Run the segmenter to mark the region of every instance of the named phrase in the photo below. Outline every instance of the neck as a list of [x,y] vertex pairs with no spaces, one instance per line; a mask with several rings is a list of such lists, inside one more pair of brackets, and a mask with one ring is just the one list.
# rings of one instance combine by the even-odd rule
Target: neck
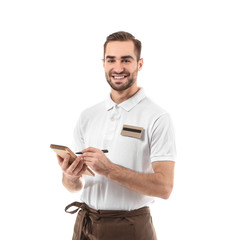
[[112,99],[115,103],[119,104],[125,101],[137,93],[140,89],[141,88],[137,86],[133,86],[123,91],[117,91],[113,89],[111,89],[111,97]]

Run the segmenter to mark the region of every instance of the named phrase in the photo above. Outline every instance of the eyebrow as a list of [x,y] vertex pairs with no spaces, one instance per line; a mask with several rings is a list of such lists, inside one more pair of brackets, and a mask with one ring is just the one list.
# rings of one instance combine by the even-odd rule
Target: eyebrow
[[128,58],[133,59],[135,59],[130,55],[125,55],[127,56],[123,56],[120,58],[124,59]]
[[[134,58],[130,55],[124,55],[126,56],[121,56],[121,59],[125,59],[129,58],[134,60]],[[117,57],[113,56],[109,56],[111,55],[107,56],[106,55],[106,59],[113,59]]]

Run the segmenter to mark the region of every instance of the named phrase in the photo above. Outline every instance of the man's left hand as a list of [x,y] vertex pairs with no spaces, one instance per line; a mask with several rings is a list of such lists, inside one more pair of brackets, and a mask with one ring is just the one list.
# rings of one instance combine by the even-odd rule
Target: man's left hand
[[91,169],[101,175],[107,176],[111,169],[112,165],[112,164],[102,151],[99,149],[91,147],[88,148],[83,150],[82,151],[83,155],[82,155],[85,162]]

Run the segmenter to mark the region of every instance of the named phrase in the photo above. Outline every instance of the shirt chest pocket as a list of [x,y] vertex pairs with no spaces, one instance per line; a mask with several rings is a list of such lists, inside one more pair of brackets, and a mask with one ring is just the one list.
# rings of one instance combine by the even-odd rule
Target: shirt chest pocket
[[115,148],[113,148],[113,152],[116,157],[117,158],[113,158],[113,161],[115,161],[115,163],[120,165],[134,170],[138,170],[143,158],[143,150],[145,146],[144,141],[142,141],[142,139],[126,136],[124,136],[120,135],[117,142],[115,146]]
[[121,134],[120,139],[120,143],[121,147],[126,148],[132,149],[133,150],[137,150],[142,143],[142,139],[132,137],[128,136],[122,136]]
[[122,166],[135,170],[140,171],[140,169],[143,169],[143,160],[148,158],[143,156],[146,155],[148,148],[148,144],[146,140],[145,131],[143,128],[140,138],[131,136],[126,136],[130,134],[121,134],[124,129],[125,128],[120,128],[120,132],[116,137],[114,146],[112,152],[113,150],[113,156],[116,156],[116,158],[113,158],[113,162]]
[[142,147],[144,143],[145,134],[144,133],[144,129],[140,127],[136,127],[127,125],[123,125],[120,136],[119,137],[120,148],[127,152],[132,153],[136,153],[140,151],[142,151]]

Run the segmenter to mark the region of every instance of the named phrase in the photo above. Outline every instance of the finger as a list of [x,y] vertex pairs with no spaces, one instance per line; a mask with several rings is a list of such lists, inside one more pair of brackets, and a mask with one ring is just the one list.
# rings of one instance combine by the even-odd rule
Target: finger
[[62,164],[62,168],[64,171],[68,169],[69,165],[70,155],[68,154],[67,153],[64,159]]
[[86,164],[84,164],[82,169],[80,173],[81,175],[85,173],[88,167]]
[[90,157],[84,157],[84,161],[86,164],[94,162],[94,158]]
[[73,173],[78,176],[81,177],[84,172],[86,171],[87,167],[87,166],[84,162],[80,170],[76,169],[75,170]]
[[95,153],[91,152],[85,152],[84,154],[83,152],[83,156],[82,154],[83,158],[88,157],[94,157],[95,155]]
[[58,162],[61,167],[64,159],[62,158],[61,158],[57,153],[56,157],[57,155]]
[[78,174],[81,170],[84,164],[84,160],[79,160],[78,164],[74,167],[76,168],[72,168],[71,171],[76,174],[77,172]]
[[80,158],[81,159],[80,157],[76,157],[75,159],[68,168],[69,173],[70,172],[73,172],[80,163],[81,162]]
[[89,147],[87,148],[83,150],[82,149],[82,153],[89,152],[96,152],[97,149],[92,147]]

